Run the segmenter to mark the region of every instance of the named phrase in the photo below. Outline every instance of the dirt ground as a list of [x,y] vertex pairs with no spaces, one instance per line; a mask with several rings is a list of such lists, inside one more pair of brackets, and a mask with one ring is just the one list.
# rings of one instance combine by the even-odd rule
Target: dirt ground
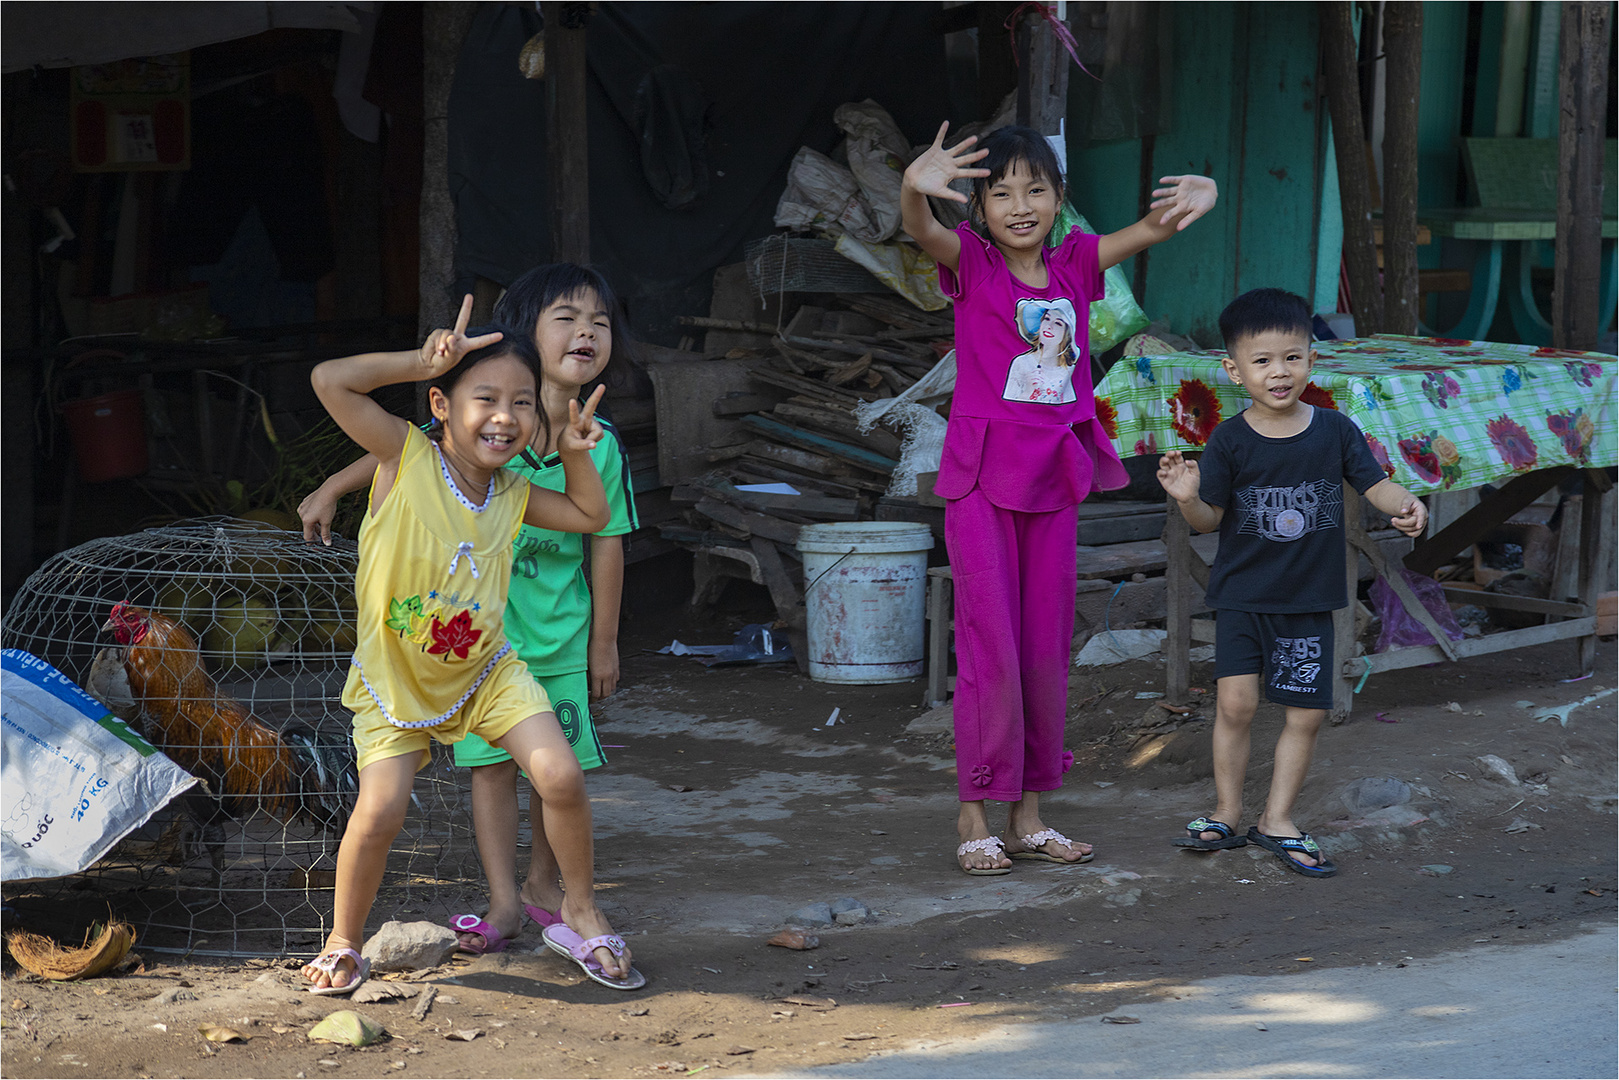
[[[649,651],[677,636],[688,643],[725,642],[746,615],[703,625],[648,618],[626,628],[623,689],[599,711],[614,763],[592,774],[601,901],[651,984],[627,994],[593,984],[539,946],[532,925],[506,954],[455,962],[405,981],[439,991],[424,1019],[413,1018],[414,999],[363,1004],[302,994],[292,959],[221,961],[147,954],[142,971],[70,984],[44,984],[7,961],[0,987],[0,1069],[7,1077],[622,1076],[776,1073],[861,1058],[877,1049],[977,1032],[990,1024],[1089,1015],[1165,995],[1195,977],[1409,961],[1476,943],[1540,942],[1615,919],[1615,698],[1576,710],[1566,726],[1536,722],[1521,702],[1560,706],[1619,683],[1612,642],[1603,642],[1595,676],[1576,683],[1571,642],[1372,678],[1349,725],[1324,730],[1299,815],[1341,865],[1335,880],[1304,880],[1255,848],[1199,855],[1170,847],[1187,819],[1212,808],[1207,717],[1180,725],[1142,693],[1163,689],[1158,658],[1074,673],[1068,741],[1078,760],[1062,791],[1042,800],[1048,822],[1097,846],[1096,861],[1080,868],[1021,862],[1008,877],[968,878],[953,863],[954,780],[950,736],[906,731],[921,711],[921,681],[878,688],[815,684],[788,667],[711,668]],[[798,907],[852,896],[874,912],[867,923],[817,930],[820,948],[797,952],[765,944]],[[384,1025],[390,1037],[362,1051],[309,1042],[304,1033],[325,1014],[353,1007]],[[1397,777],[1415,791],[1407,808],[1367,819],[1346,809],[1341,792],[1352,780]],[[1267,705],[1256,722],[1249,819],[1261,803],[1280,711]],[[1475,757],[1501,756],[1526,781],[1518,787],[1484,777]],[[210,1044],[197,1030],[201,1024],[233,1025],[248,1041]],[[1201,664],[1193,682],[1212,688],[1210,665]],[[27,926],[68,937],[84,927]]]

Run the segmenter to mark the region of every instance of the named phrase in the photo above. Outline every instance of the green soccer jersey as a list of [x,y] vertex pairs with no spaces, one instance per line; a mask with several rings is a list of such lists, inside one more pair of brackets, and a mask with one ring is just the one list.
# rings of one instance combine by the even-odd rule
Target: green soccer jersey
[[[504,622],[507,638],[536,677],[587,670],[592,603],[583,567],[584,534],[523,526],[514,542],[514,560]],[[610,523],[596,535],[620,536],[638,527],[631,480],[616,428],[602,420],[605,436],[591,454],[602,480],[610,510]],[[542,488],[562,492],[565,476],[558,454],[548,455],[537,467],[526,462],[538,456],[526,451],[505,466]]]

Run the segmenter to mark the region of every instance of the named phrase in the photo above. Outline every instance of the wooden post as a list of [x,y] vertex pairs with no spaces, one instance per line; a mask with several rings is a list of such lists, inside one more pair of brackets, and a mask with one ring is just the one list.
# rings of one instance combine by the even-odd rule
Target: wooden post
[[1162,536],[1168,553],[1165,575],[1166,593],[1166,639],[1163,650],[1166,660],[1166,701],[1171,704],[1183,704],[1189,696],[1191,631],[1191,561],[1197,557],[1190,546],[1191,530],[1174,497],[1166,498],[1166,523]]
[[1346,0],[1324,0],[1318,5],[1324,70],[1336,155],[1344,230],[1343,253],[1352,295],[1357,334],[1366,335],[1379,331],[1383,321],[1383,305],[1371,211],[1371,188],[1362,115],[1357,50],[1352,17],[1352,4]]
[[1016,114],[1017,122],[1047,135],[1059,135],[1066,110],[1069,58],[1046,19],[1038,15],[1026,15],[1018,30],[1019,65]]
[[453,281],[456,221],[448,184],[448,104],[459,52],[474,17],[476,3],[463,0],[423,4],[423,171],[419,221],[420,232],[418,334],[419,340],[435,327],[451,326],[460,298],[449,296]]
[[1418,141],[1418,116],[1421,69],[1423,5],[1419,3],[1385,4],[1385,131],[1383,143],[1384,283],[1382,331],[1410,335],[1416,334],[1419,298],[1417,257]]
[[975,5],[978,17],[979,105],[978,119],[987,120],[994,115],[1006,93],[1017,87],[1018,77],[1010,35],[1003,24],[1017,5],[1007,0],[983,0]]
[[1354,544],[1347,542],[1350,522],[1360,523],[1362,516],[1361,497],[1349,483],[1343,484],[1343,502],[1342,509],[1346,540],[1345,547],[1346,557],[1345,570],[1349,604],[1333,613],[1334,650],[1331,658],[1333,706],[1329,718],[1333,725],[1346,723],[1352,710],[1355,686],[1358,681],[1358,674],[1346,674],[1347,663],[1355,657],[1356,636],[1355,610],[1359,581],[1359,551]]
[[1553,344],[1560,348],[1594,350],[1600,333],[1601,230],[1597,227],[1608,199],[1603,190],[1603,164],[1608,86],[1609,41],[1612,30],[1612,5],[1606,2],[1564,2],[1561,6],[1558,207],[1553,304]]
[[590,261],[589,198],[589,169],[586,84],[588,4],[547,0],[540,5],[545,25],[547,151],[552,251],[553,261],[585,264]]
[[[1596,614],[1598,595],[1602,590],[1605,567],[1604,532],[1613,528],[1613,522],[1604,512],[1606,499],[1587,473],[1581,507],[1578,563],[1577,596],[1590,614]],[[1594,634],[1578,638],[1578,676],[1594,671],[1597,652],[1597,638]]]

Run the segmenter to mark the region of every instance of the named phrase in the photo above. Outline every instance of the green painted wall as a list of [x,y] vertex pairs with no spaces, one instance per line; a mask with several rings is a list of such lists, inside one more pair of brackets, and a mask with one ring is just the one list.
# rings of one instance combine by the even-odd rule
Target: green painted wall
[[[1319,262],[1330,265],[1335,289],[1340,222],[1332,221],[1327,239],[1330,254],[1321,250],[1325,118],[1317,108],[1317,25],[1315,4],[1215,3],[1163,5],[1174,20],[1171,129],[1155,138],[1151,178],[1187,172],[1210,174],[1221,187],[1221,203],[1212,214],[1149,253],[1142,306],[1151,319],[1167,318],[1171,329],[1209,345],[1218,344],[1217,313],[1237,293],[1260,286],[1280,286],[1309,297],[1318,295]],[[1110,231],[1137,219],[1143,141],[1123,141],[1070,148],[1070,184],[1078,206],[1099,230]],[[1134,266],[1126,264],[1127,277],[1134,281]]]

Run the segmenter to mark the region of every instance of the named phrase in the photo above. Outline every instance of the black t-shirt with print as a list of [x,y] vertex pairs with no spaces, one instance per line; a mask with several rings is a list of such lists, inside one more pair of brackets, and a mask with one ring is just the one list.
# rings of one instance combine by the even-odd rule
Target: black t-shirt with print
[[1385,478],[1357,425],[1339,412],[1317,408],[1303,432],[1282,439],[1257,434],[1241,413],[1221,423],[1210,438],[1200,464],[1202,501],[1225,510],[1220,526],[1220,543],[1205,596],[1210,607],[1265,613],[1320,612],[1347,606],[1342,484],[1346,481],[1362,494]]

